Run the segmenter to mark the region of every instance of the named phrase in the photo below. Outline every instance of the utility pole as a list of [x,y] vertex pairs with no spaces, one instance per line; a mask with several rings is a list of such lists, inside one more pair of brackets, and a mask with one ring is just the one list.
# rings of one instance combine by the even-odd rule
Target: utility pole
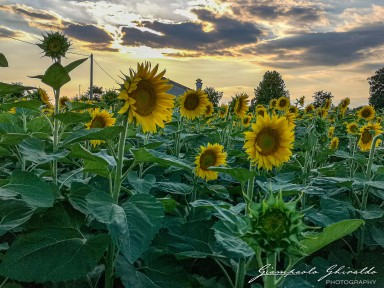
[[93,54],[91,54],[90,57],[90,96],[89,94],[90,100],[93,100]]

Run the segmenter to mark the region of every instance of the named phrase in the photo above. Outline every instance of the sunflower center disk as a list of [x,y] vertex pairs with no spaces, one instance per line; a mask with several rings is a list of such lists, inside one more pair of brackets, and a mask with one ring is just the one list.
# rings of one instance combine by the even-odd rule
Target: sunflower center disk
[[286,100],[280,100],[279,105],[282,109],[283,108],[285,107],[287,103]]
[[370,117],[371,113],[370,110],[366,109],[362,111],[362,116],[363,118],[367,118]]
[[184,107],[188,110],[192,110],[192,111],[196,109],[199,105],[199,98],[197,94],[191,94],[187,96],[184,103]]
[[205,151],[200,157],[200,165],[201,169],[206,170],[211,166],[214,166],[216,163],[216,154],[212,151]]
[[262,216],[260,222],[261,227],[267,235],[271,238],[275,240],[279,240],[283,238],[288,234],[289,228],[289,221],[285,214],[281,212],[277,211],[270,211],[270,212]]
[[270,155],[274,153],[278,150],[279,144],[279,137],[276,130],[269,128],[264,128],[264,129],[260,131],[256,138],[256,145],[262,150],[258,152],[264,156]]
[[136,108],[136,113],[142,116],[147,116],[151,114],[155,109],[157,100],[155,91],[154,90],[150,82],[146,81],[147,80],[143,80],[138,84],[136,92],[133,98],[135,99],[136,103],[134,104]]
[[48,50],[53,53],[57,53],[61,51],[61,41],[58,39],[53,39],[49,42],[48,46]]
[[90,126],[90,128],[102,128],[106,127],[106,124],[104,118],[100,117],[101,116],[96,116],[92,121],[92,122]]
[[373,138],[372,133],[371,135],[370,131],[364,131],[361,136],[362,142],[366,144],[367,143],[371,142]]

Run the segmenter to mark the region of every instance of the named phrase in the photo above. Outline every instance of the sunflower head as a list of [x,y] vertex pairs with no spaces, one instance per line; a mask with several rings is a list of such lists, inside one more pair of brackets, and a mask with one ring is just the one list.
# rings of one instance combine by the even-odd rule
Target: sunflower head
[[330,142],[329,147],[329,149],[333,150],[338,148],[339,144],[339,138],[337,137],[333,137]]
[[[92,118],[89,122],[85,124],[86,129],[101,128],[109,127],[114,125],[116,121],[112,114],[105,110],[101,110],[100,108],[96,108],[89,111]],[[101,144],[102,143],[106,141],[98,140],[91,140],[90,142],[94,147]]]
[[310,114],[308,113],[312,113],[315,109],[314,105],[312,104],[308,104],[310,105],[307,105],[305,109],[305,113]]
[[65,57],[65,54],[68,50],[71,44],[69,40],[62,34],[58,32],[54,32],[56,33],[47,33],[47,35],[43,35],[43,39],[41,43],[37,44],[37,46],[41,48],[45,54],[43,55],[46,56],[50,57],[53,59],[57,59],[61,57]]
[[290,102],[289,98],[288,98],[284,96],[281,97],[277,100],[276,109],[280,110],[284,110],[288,109],[289,105],[290,107]]
[[326,118],[328,114],[328,110],[324,108],[320,108],[315,111],[317,111],[317,115],[321,118]]
[[304,106],[305,96],[303,96],[299,98],[297,102],[302,108]]
[[328,133],[328,137],[331,138],[333,137],[335,131],[335,127],[334,126],[330,126],[332,127],[329,127]]
[[272,108],[276,108],[277,104],[277,99],[271,99],[269,103],[269,106]]
[[63,96],[59,98],[59,106],[62,107],[66,107],[66,103],[71,101],[70,100],[67,96]]
[[214,109],[213,104],[209,101],[208,105],[206,107],[205,112],[205,116],[207,117],[211,117],[213,114]]
[[127,115],[129,124],[134,121],[137,125],[141,125],[142,130],[144,133],[148,132],[157,133],[157,127],[164,128],[164,124],[171,118],[174,105],[174,100],[175,96],[165,93],[173,86],[168,84],[168,80],[163,77],[166,71],[164,70],[158,74],[158,65],[152,68],[151,63],[148,62],[144,63],[138,63],[136,73],[130,68],[130,76],[127,75],[118,98],[126,101],[118,113]]
[[350,122],[352,123],[347,123],[346,125],[347,133],[351,135],[355,135],[359,133],[359,131],[358,124],[355,122]]
[[251,123],[251,117],[248,115],[243,118],[242,119],[242,123],[243,127],[249,127]]
[[290,106],[288,110],[290,114],[291,113],[295,115],[297,115],[299,111],[297,107],[295,106]]
[[302,254],[300,242],[305,238],[304,233],[308,228],[302,221],[304,214],[296,210],[297,201],[285,203],[283,200],[281,193],[275,197],[273,197],[272,192],[270,197],[267,201],[265,200],[261,203],[252,203],[250,209],[250,231],[242,237],[244,240],[249,243],[251,247],[256,246],[260,247],[267,252],[272,252],[292,254]]
[[323,107],[324,109],[329,110],[331,106],[332,102],[332,100],[330,99],[326,99],[326,100]]
[[263,105],[262,107],[256,108],[256,115],[259,115],[263,117],[267,114],[267,111],[265,107]]
[[43,89],[42,88],[38,88],[38,92],[39,98],[41,102],[47,105],[51,105],[47,92]]
[[[368,123],[368,124],[360,128],[359,133],[360,131],[360,136],[359,138],[358,145],[361,151],[366,151],[370,150],[373,140],[374,137],[379,134],[383,132],[382,129],[381,125],[377,123]],[[376,141],[376,146],[378,146],[381,142],[381,140]]]
[[248,102],[249,104],[248,96],[246,93],[243,93],[236,95],[234,101],[234,111],[235,115],[239,118],[244,118],[248,110]]
[[219,109],[219,117],[221,118],[225,118],[228,112],[228,105],[224,104],[221,104],[220,108]]
[[294,126],[295,124],[296,114],[288,112],[285,115],[286,119],[287,119],[290,126]]
[[196,156],[195,161],[196,166],[194,171],[197,176],[208,181],[217,179],[218,175],[218,172],[213,171],[209,169],[209,167],[222,165],[226,165],[226,161],[227,153],[223,152],[224,148],[221,144],[212,144],[208,143],[207,147],[201,146],[200,149],[200,153]]
[[210,102],[206,93],[200,89],[196,90],[189,90],[184,93],[179,99],[180,111],[181,116],[183,116],[187,118],[192,120],[204,114],[207,106]]
[[280,166],[285,162],[287,162],[292,154],[291,149],[293,148],[294,136],[294,125],[290,124],[285,116],[279,117],[275,115],[271,116],[267,114],[263,117],[263,116],[258,115],[256,119],[256,123],[252,125],[252,131],[248,132],[245,132],[245,142],[244,147],[251,161],[260,168],[264,168],[270,170],[274,167]]
[[363,119],[368,121],[372,120],[375,116],[375,111],[374,107],[370,106],[365,106],[360,109],[357,113],[359,119]]

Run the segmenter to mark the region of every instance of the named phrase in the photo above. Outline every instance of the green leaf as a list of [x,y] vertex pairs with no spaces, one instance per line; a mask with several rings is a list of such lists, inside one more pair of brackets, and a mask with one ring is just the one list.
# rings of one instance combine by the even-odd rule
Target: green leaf
[[75,229],[65,229],[49,228],[33,232],[16,239],[7,252],[0,266],[0,275],[24,282],[35,282],[39,283],[51,281],[56,282],[74,280],[84,276],[91,271],[92,271],[104,253],[109,241],[109,237],[105,234],[100,234],[86,239],[81,232]]
[[384,181],[369,181],[364,183],[369,186],[377,189],[384,190]]
[[34,163],[41,164],[46,163],[63,158],[69,154],[69,151],[65,150],[59,150],[53,153],[47,153],[44,151],[45,147],[45,143],[41,140],[36,138],[30,138],[23,141],[19,144],[20,152],[23,154],[25,159]]
[[60,89],[64,84],[68,83],[71,79],[67,71],[60,63],[56,62],[53,64],[46,70],[44,75],[42,79],[42,82],[46,84],[56,90]]
[[70,102],[68,103],[69,109],[70,111],[77,110],[82,110],[91,108],[95,108],[100,107],[94,104],[85,103],[81,102],[73,101],[75,102]]
[[12,154],[12,152],[5,148],[0,146],[0,157],[11,156]]
[[30,206],[25,202],[21,200],[15,200],[4,200],[0,201],[0,235],[2,235],[6,232],[11,230],[23,224],[28,221],[31,217],[35,208]]
[[209,167],[209,170],[212,170],[218,172],[227,174],[231,176],[235,179],[244,184],[249,179],[253,176],[254,176],[254,173],[244,168],[239,168],[221,167]]
[[137,171],[131,171],[128,175],[128,180],[129,182],[136,191],[140,193],[149,193],[149,192],[156,182],[156,178],[154,175],[150,174],[145,175],[143,179],[138,178],[138,174]]
[[9,133],[1,136],[0,141],[0,145],[8,145],[6,146],[12,145],[16,145],[20,143],[25,139],[31,137],[27,134],[15,133]]
[[76,112],[72,112],[68,111],[70,112],[61,113],[54,116],[54,118],[58,119],[59,120],[65,124],[84,123],[90,121],[92,118],[88,112],[80,113]]
[[6,58],[3,53],[0,53],[0,67],[8,67],[8,62]]
[[326,227],[323,230],[319,237],[307,239],[303,240],[301,243],[303,247],[303,252],[308,255],[310,255],[331,243],[337,240],[350,234],[359,228],[365,222],[360,219],[350,219],[348,220],[344,220]]
[[22,101],[11,103],[4,104],[0,105],[0,108],[6,111],[14,107],[19,108],[23,108],[36,111],[40,111],[40,106],[41,108],[42,104],[39,100],[30,100],[26,101]]
[[142,148],[132,148],[130,150],[134,157],[135,161],[139,163],[152,162],[156,163],[162,166],[168,167],[173,166],[178,167],[184,169],[188,171],[192,171],[192,166],[191,168],[190,164],[175,157],[153,150]]
[[158,232],[161,227],[164,216],[164,210],[162,204],[154,197],[148,194],[136,194],[131,196],[128,201],[122,204],[122,206],[125,212],[128,224],[128,232],[126,236],[123,240],[120,249],[121,252],[128,260],[132,264],[141,256],[143,252],[147,250],[152,240]]
[[87,130],[83,129],[78,131],[72,132],[66,137],[61,145],[62,146],[68,145],[77,142],[89,140],[104,140],[104,141],[112,139],[118,135],[123,129],[123,127],[119,126],[111,126],[113,127],[98,128],[94,128]]
[[13,94],[24,92],[24,91],[29,90],[36,89],[36,87],[26,86],[24,86],[16,84],[9,84],[1,82],[0,83],[0,95]]
[[47,133],[52,134],[50,127],[49,122],[45,117],[36,117],[27,122],[27,127],[28,131],[35,132]]
[[80,59],[72,62],[64,67],[67,73],[71,72],[72,70],[76,68],[88,59],[88,57],[86,58]]
[[115,204],[110,194],[99,191],[89,193],[86,197],[87,205],[88,209],[95,218],[100,222],[106,224],[115,243],[119,243],[119,241],[123,236],[129,234],[128,229],[126,215],[124,210],[120,205]]
[[52,207],[53,205],[54,199],[51,188],[49,184],[43,181],[34,174],[29,172],[19,171],[14,171],[11,176],[9,184],[0,187],[0,196],[11,197],[19,196],[20,195],[23,200],[30,205],[36,207]]
[[152,187],[159,191],[165,192],[167,193],[178,194],[182,195],[189,194],[192,192],[193,188],[193,186],[182,183],[172,182],[157,182],[155,187]]
[[90,186],[79,182],[73,182],[71,185],[70,192],[68,196],[69,201],[73,207],[75,209],[81,212],[86,215],[90,214],[87,204],[86,197],[91,191]]
[[381,218],[384,214],[384,212],[382,208],[380,208],[380,206],[372,204],[370,204],[366,207],[368,208],[364,211],[355,209],[360,214],[363,219],[374,219]]

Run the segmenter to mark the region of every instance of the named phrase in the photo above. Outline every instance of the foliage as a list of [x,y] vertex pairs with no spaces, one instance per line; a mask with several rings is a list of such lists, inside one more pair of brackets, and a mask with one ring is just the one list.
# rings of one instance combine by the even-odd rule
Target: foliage
[[223,92],[216,91],[213,87],[206,87],[204,90],[204,91],[208,96],[209,100],[210,100],[214,107],[218,107],[219,105],[219,103],[223,95]]
[[312,95],[313,100],[313,104],[315,108],[323,107],[325,105],[326,101],[327,100],[333,101],[332,100],[333,96],[334,97],[331,92],[320,90],[322,91],[319,91],[315,92],[313,96]]
[[281,74],[276,71],[267,71],[263,76],[262,80],[259,84],[257,88],[254,89],[254,97],[251,101],[251,110],[254,110],[255,106],[259,104],[267,105],[271,99],[277,99],[282,96],[289,97],[289,92],[286,88],[286,86]]
[[368,78],[368,82],[370,86],[369,93],[370,91],[369,104],[371,105],[377,109],[379,109],[384,108],[384,67],[377,70],[374,75]]

